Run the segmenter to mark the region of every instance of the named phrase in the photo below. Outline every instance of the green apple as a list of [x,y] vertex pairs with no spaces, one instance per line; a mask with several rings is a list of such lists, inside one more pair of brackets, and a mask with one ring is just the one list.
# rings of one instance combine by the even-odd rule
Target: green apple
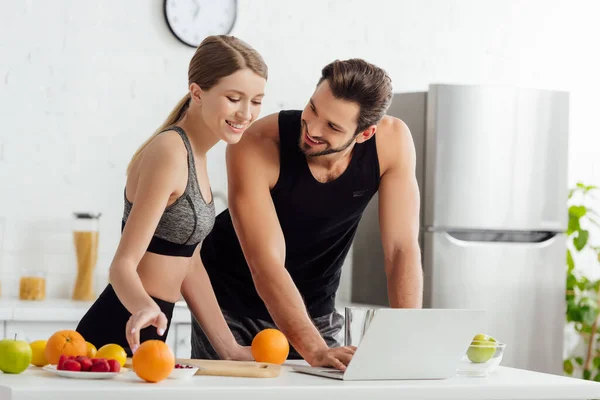
[[496,339],[488,335],[482,333],[478,333],[480,334],[475,335],[472,341],[484,341],[497,342]]
[[497,340],[490,336],[485,334],[479,333],[473,339],[467,351],[467,356],[470,361],[474,363],[484,363],[490,360],[494,355],[496,351],[497,344]]
[[32,351],[30,345],[25,341],[19,340],[5,339],[0,341],[0,370],[6,373],[11,373],[18,374],[27,369],[31,362],[32,358]]

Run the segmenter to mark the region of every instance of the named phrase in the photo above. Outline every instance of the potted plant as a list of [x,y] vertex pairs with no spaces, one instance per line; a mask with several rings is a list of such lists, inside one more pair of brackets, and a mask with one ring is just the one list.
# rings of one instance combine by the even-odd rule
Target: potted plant
[[567,233],[567,251],[566,258],[567,268],[566,291],[566,318],[567,328],[577,335],[580,344],[576,350],[564,360],[564,372],[568,375],[577,375],[587,380],[600,381],[600,334],[599,330],[600,296],[600,279],[592,278],[594,270],[600,262],[600,240],[591,240],[599,235],[590,235],[590,231],[600,231],[600,216],[594,209],[594,202],[599,201],[594,196],[597,191],[597,187],[579,183],[569,192],[568,205],[569,219]]

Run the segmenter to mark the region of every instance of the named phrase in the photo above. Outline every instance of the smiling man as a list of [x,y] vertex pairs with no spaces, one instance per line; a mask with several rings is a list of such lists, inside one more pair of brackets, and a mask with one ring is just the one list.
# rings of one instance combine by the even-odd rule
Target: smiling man
[[[339,283],[342,265],[350,247],[362,214],[373,195],[378,191],[381,233],[385,259],[385,267],[390,307],[419,308],[422,304],[422,273],[418,238],[419,194],[415,174],[415,150],[409,129],[402,121],[385,115],[392,98],[391,81],[385,71],[360,59],[333,62],[324,68],[315,91],[302,111],[282,111],[259,120],[249,129],[239,143],[227,149],[229,192],[229,208],[218,216],[213,230],[203,242],[201,256],[228,324],[239,343],[248,345],[261,329],[276,327],[284,333],[292,345],[290,358],[303,358],[314,366],[331,366],[344,370],[354,353],[354,347],[341,347],[336,338],[343,325],[343,317],[335,311],[335,298]],[[197,322],[193,321],[192,358],[217,358],[211,344]]]

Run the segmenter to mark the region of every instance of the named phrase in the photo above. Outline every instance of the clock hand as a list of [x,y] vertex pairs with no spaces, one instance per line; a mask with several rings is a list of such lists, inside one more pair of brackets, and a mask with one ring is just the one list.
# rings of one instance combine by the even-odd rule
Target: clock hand
[[199,13],[200,7],[199,2],[198,4],[198,0],[195,0],[194,2],[196,6],[196,8],[194,12],[193,17],[196,18]]

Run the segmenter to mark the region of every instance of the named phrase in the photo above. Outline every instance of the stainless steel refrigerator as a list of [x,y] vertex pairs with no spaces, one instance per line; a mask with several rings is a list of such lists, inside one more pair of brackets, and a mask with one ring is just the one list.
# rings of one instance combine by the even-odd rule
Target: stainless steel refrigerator
[[[424,306],[431,308],[482,308],[488,311],[487,333],[508,344],[502,365],[562,375],[563,330],[565,317],[565,270],[568,184],[567,179],[567,161],[569,97],[567,92],[488,86],[448,85],[430,85],[428,92],[396,94],[388,113],[405,121],[411,130],[417,152],[417,177],[421,194],[420,239],[424,277]],[[378,220],[378,197],[373,197],[360,224],[353,246],[351,301],[362,303],[388,305]]]

